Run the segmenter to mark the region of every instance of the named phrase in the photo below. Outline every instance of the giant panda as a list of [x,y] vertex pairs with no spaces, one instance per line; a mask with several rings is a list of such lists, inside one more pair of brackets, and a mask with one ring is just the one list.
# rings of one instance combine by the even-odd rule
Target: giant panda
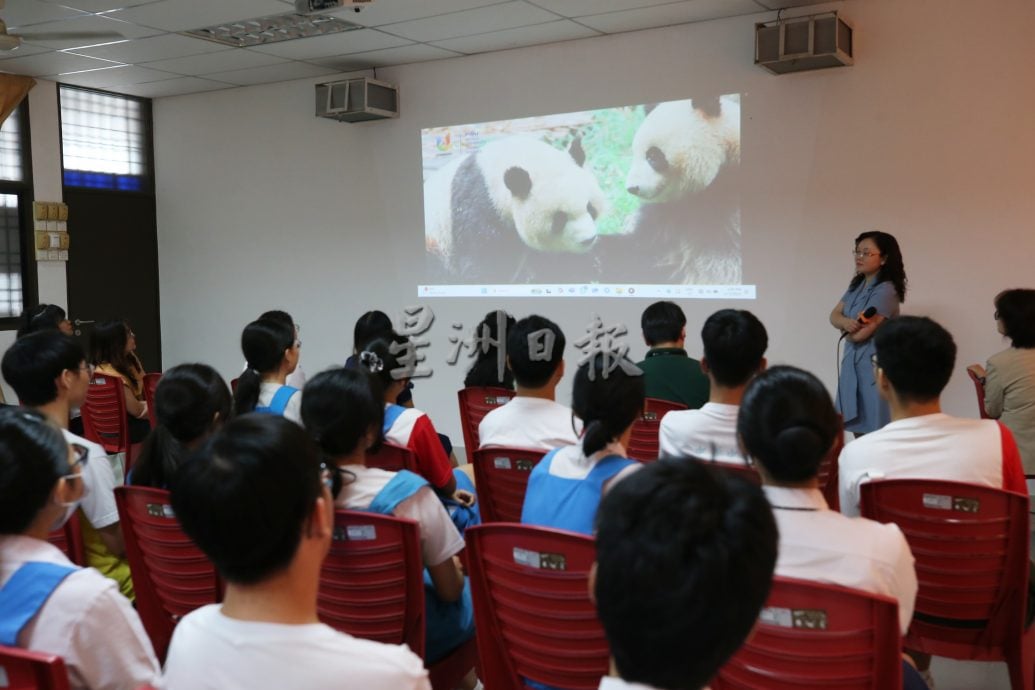
[[424,185],[426,247],[432,279],[464,283],[495,283],[572,282],[592,264],[590,252],[597,240],[596,218],[604,209],[605,197],[594,175],[582,167],[586,156],[577,137],[566,152],[531,137],[514,136],[492,142],[432,174]]
[[625,225],[625,234],[608,240],[604,270],[607,281],[620,282],[699,284],[737,284],[741,282],[739,185],[740,139],[740,95],[666,102],[649,109],[632,140],[632,160],[626,180],[627,191],[642,201]]

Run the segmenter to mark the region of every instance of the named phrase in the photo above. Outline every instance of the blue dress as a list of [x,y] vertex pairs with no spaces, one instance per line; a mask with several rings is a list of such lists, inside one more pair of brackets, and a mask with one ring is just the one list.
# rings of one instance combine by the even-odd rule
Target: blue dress
[[[868,433],[881,428],[890,421],[890,413],[887,403],[881,398],[877,389],[871,358],[875,351],[874,337],[858,344],[846,339],[844,356],[841,362],[836,408],[844,416],[845,430],[857,433]],[[885,318],[893,318],[899,314],[899,300],[893,283],[888,280],[877,283],[861,283],[857,288],[848,290],[842,298],[844,316],[855,319],[860,313],[872,306],[876,308],[879,315]]]

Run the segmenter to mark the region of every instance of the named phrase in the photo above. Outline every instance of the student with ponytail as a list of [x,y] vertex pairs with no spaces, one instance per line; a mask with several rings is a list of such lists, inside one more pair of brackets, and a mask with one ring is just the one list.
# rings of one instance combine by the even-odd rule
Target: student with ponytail
[[231,394],[225,382],[213,368],[204,364],[184,364],[172,368],[163,375],[155,392],[155,408],[157,424],[145,441],[130,474],[130,484],[138,486],[146,486],[168,489],[182,461],[212,433],[230,417],[232,406]]
[[246,359],[246,368],[239,378],[234,398],[235,415],[241,415],[251,412],[260,412],[281,415],[300,424],[301,391],[286,384],[287,377],[294,371],[298,363],[301,343],[294,328],[277,319],[260,318],[246,326],[242,333],[241,342],[242,351]]
[[599,353],[580,366],[574,378],[572,408],[574,415],[583,421],[583,434],[579,445],[561,447],[550,452],[534,468],[530,476],[522,513],[522,523],[545,526],[592,534],[595,515],[602,496],[611,485],[639,467],[639,463],[625,456],[633,424],[643,410],[645,386],[642,373],[631,361],[624,360],[611,371],[603,354]]

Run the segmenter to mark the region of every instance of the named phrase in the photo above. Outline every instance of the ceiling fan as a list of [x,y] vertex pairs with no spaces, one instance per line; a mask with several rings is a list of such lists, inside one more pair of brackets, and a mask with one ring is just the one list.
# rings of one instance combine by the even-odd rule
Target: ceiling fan
[[[82,39],[99,43],[106,41],[124,40],[124,35],[114,31],[70,31],[30,32],[8,33],[6,23],[0,18],[0,51],[10,51],[19,47],[22,43],[23,39],[31,42],[36,41],[62,41],[69,40],[74,41]],[[4,8],[4,0],[0,0],[0,9]]]

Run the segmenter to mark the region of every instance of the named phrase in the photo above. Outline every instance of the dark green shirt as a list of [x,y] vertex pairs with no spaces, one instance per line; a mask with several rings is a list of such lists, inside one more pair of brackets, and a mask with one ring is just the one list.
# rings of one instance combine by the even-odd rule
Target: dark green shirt
[[637,364],[644,372],[647,397],[658,398],[686,404],[690,409],[698,409],[708,401],[710,389],[709,380],[701,371],[699,361],[689,357],[683,348],[652,348],[648,352],[644,361]]

